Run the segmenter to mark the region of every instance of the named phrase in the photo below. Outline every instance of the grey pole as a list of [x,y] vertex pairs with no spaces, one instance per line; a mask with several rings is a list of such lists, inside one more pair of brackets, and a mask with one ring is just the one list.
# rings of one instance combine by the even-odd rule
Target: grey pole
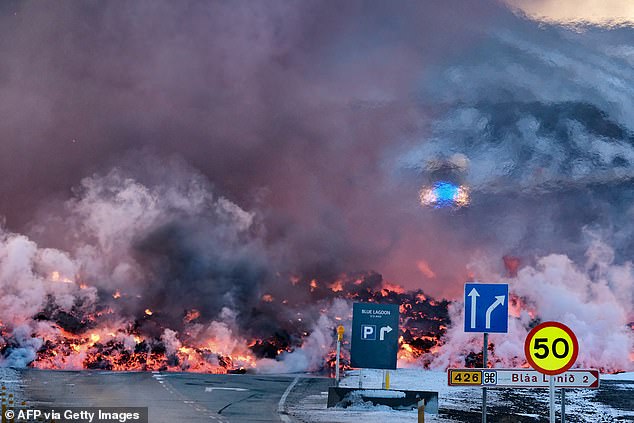
[[561,388],[561,423],[565,423],[565,389],[563,388]]
[[555,391],[554,382],[555,380],[553,375],[549,375],[549,380],[549,423],[556,423],[555,420]]
[[[486,413],[487,415],[487,388],[482,388],[482,423],[487,423]],[[488,333],[485,332],[483,336],[483,368],[486,369],[488,365],[488,359],[487,355],[488,349]]]
[[336,346],[336,375],[335,373],[336,385],[334,386],[338,387],[339,386],[340,378],[340,356],[341,342],[338,338]]

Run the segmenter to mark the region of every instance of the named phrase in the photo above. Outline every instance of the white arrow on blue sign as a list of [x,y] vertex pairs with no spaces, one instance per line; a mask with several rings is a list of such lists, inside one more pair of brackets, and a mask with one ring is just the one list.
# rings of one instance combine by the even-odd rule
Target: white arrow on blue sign
[[491,284],[467,283],[465,286],[465,300],[464,315],[465,319],[464,332],[472,332],[508,333],[508,284]]

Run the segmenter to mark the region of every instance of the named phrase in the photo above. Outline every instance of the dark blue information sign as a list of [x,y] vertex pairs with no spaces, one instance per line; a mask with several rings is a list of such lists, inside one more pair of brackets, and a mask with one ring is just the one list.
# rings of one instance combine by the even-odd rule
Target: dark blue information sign
[[397,361],[399,330],[399,306],[395,304],[354,303],[353,308],[351,358],[351,366],[358,368],[396,369]]

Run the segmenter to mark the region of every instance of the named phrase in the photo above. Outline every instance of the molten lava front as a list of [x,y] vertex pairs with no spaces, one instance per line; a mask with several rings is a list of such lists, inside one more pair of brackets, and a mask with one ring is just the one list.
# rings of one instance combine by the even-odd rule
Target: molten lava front
[[[356,301],[394,303],[400,304],[401,325],[399,361],[417,363],[426,355],[432,354],[438,349],[449,322],[448,301],[437,302],[430,299],[421,291],[405,292],[401,287],[384,282],[380,275],[370,273],[352,277],[344,276],[332,281],[307,280],[297,277],[289,278],[288,284],[292,289],[304,291],[306,303],[293,303],[270,293],[263,294],[251,313],[258,318],[273,316],[272,309],[283,310],[283,315],[290,317],[285,321],[275,321],[271,317],[269,333],[249,337],[239,332],[227,322],[206,320],[202,311],[194,309],[184,310],[180,322],[167,321],[159,307],[143,307],[133,319],[125,315],[118,304],[129,296],[121,290],[101,295],[104,300],[100,308],[90,313],[83,313],[78,305],[69,311],[61,310],[50,305],[32,317],[37,323],[32,338],[42,340],[28,366],[44,369],[98,369],[120,371],[146,371],[150,370],[222,373],[255,370],[261,365],[267,366],[304,347],[316,330],[329,332],[316,349],[323,352],[322,359],[307,370],[329,372],[334,369],[335,356],[334,333],[336,325],[342,323],[349,328],[351,304]],[[0,347],[0,353],[4,356],[15,354],[23,342],[9,335],[8,327],[0,326],[3,343]],[[51,283],[81,284],[87,290],[86,284],[53,272],[50,276]],[[317,316],[329,316],[324,328],[315,329],[314,324]],[[349,362],[347,348],[343,348],[342,364],[347,367]],[[236,317],[227,312],[230,320]]]
[[[49,282],[87,293],[97,292],[97,307],[87,312],[81,303],[81,296],[77,296],[73,307],[62,309],[51,302],[31,318],[31,333],[26,333],[21,322],[0,322],[0,358],[21,357],[25,365],[42,369],[97,369],[119,371],[185,371],[215,373],[258,371],[306,371],[334,373],[336,328],[341,323],[350,331],[352,302],[374,302],[400,304],[399,367],[436,367],[459,366],[478,367],[482,365],[481,345],[474,337],[455,343],[456,325],[452,325],[451,316],[458,316],[449,300],[436,301],[419,290],[407,292],[397,285],[386,282],[379,274],[373,273],[340,276],[332,280],[291,276],[284,280],[281,291],[262,293],[251,309],[241,315],[226,307],[219,316],[207,317],[205,311],[192,308],[182,310],[178,319],[157,305],[140,305],[142,298],[124,291],[102,292],[77,278],[72,278],[55,271],[49,275]],[[530,326],[540,321],[532,302],[512,293],[509,303],[510,318],[517,322],[524,321]],[[498,356],[496,347],[493,341],[489,346],[491,364],[525,366],[523,356],[508,357],[508,345],[501,347],[507,350]],[[342,350],[342,365],[349,368],[348,332]],[[255,330],[249,332],[240,321],[250,322]],[[596,366],[606,371],[619,371],[613,366]],[[130,314],[130,304],[137,304]],[[453,354],[446,358],[448,349]]]

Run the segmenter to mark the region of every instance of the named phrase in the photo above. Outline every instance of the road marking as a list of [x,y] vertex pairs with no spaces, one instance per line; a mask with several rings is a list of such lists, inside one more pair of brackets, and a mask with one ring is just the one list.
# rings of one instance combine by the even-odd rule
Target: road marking
[[[163,380],[164,375],[160,374],[159,372],[153,371],[152,378],[158,382],[164,388],[171,394],[181,398],[179,398],[183,403],[192,408],[197,412],[202,413],[212,413],[210,410],[203,406],[199,405],[196,401],[190,400],[186,397],[171,387],[168,381]],[[222,416],[212,414],[208,414],[208,418],[215,421],[223,423],[228,423]]]
[[235,391],[242,392],[247,391],[249,390],[244,388],[224,387],[206,387],[205,390],[205,392],[211,392],[215,390],[220,390]]
[[285,403],[288,396],[299,380],[301,376],[297,376],[289,385],[283,394],[278,404],[278,410],[277,410],[281,420],[286,423],[292,423],[293,420],[289,417],[285,409]]

